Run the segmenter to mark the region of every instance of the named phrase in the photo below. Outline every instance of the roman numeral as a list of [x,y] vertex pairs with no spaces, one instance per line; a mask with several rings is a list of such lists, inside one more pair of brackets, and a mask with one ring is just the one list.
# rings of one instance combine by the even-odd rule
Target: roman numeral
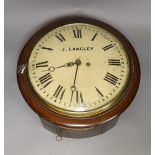
[[59,34],[55,35],[57,39],[58,39],[62,42],[64,42],[66,40],[60,32]]
[[117,77],[112,74],[111,74],[107,72],[106,76],[105,76],[104,80],[114,85],[117,83],[118,79]]
[[54,49],[46,47],[42,47],[40,48],[45,49],[51,51]]
[[82,38],[82,34],[80,29],[75,29],[77,30],[73,30],[74,36],[76,38]]
[[96,87],[95,88],[98,94],[102,97],[103,97],[103,95],[100,90]]
[[94,41],[98,33],[96,33],[91,40],[92,41]]
[[83,98],[82,93],[76,90],[76,103],[78,104],[79,103],[83,103]]
[[120,66],[121,64],[120,60],[118,59],[108,59],[108,63],[109,65],[113,65]]
[[36,63],[36,68],[41,67],[48,67],[48,61],[46,61],[42,62]]
[[55,97],[60,99],[61,101],[63,97],[66,89],[63,88],[63,86],[59,85],[55,91],[53,95]]
[[50,73],[48,73],[39,78],[40,83],[42,84],[44,88],[48,86],[53,80],[52,81],[52,77]]
[[111,44],[108,45],[102,48],[104,51],[105,51],[113,47],[115,47]]

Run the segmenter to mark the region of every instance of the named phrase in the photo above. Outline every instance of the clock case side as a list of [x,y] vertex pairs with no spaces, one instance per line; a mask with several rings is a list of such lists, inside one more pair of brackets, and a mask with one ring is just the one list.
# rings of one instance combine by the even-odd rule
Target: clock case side
[[[85,17],[73,16],[71,17],[65,17],[54,21],[49,24],[43,28],[31,37],[29,41],[27,42],[20,55],[17,66],[17,79],[20,90],[24,98],[28,104],[39,116],[44,126],[47,128],[54,126],[57,126],[59,130],[63,130],[64,134],[63,136],[67,136],[69,132],[66,132],[66,128],[74,133],[72,136],[79,131],[86,129],[87,133],[82,132],[86,134],[80,136],[81,132],[77,134],[77,138],[86,135],[95,135],[106,131],[106,128],[111,128],[116,122],[118,117],[130,104],[135,96],[139,86],[140,78],[140,67],[139,63],[138,58],[134,49],[130,43],[119,31],[107,24],[102,22],[95,19]],[[43,35],[52,30],[60,26],[67,24],[71,24],[74,23],[81,23],[92,24],[100,27],[108,31],[114,35],[121,42],[127,53],[130,58],[130,62],[132,65],[131,73],[130,82],[127,89],[120,100],[110,109],[97,115],[89,117],[79,118],[71,118],[67,116],[62,115],[53,111],[51,111],[41,104],[39,100],[32,90],[28,81],[27,74],[27,67],[29,56],[33,48]],[[55,133],[58,129],[53,127]],[[70,136],[70,131],[69,134]]]
[[60,126],[52,123],[40,117],[40,119],[44,128],[51,132],[55,133],[56,134],[60,137],[76,138],[76,139],[92,137],[97,135],[105,133],[107,131],[115,126],[119,118],[120,117],[116,117],[102,124],[90,127],[76,128]]

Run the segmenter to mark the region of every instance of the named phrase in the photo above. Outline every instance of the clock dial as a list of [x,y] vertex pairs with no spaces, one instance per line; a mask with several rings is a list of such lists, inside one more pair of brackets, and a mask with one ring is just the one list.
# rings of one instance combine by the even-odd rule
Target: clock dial
[[107,31],[99,27],[88,24],[80,23],[76,23],[65,25],[50,31],[42,37],[34,47],[30,55],[28,63],[28,71],[29,81],[35,92],[43,104],[48,108],[52,109],[61,114],[80,117],[93,115],[111,108],[121,96],[127,87],[129,78],[130,65],[128,56],[122,45],[116,37]]

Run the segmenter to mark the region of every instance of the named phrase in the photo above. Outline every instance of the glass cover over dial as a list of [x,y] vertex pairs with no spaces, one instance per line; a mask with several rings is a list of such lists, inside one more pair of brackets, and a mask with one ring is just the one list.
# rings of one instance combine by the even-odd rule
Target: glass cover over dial
[[35,93],[40,100],[40,103],[50,109],[55,111],[55,112],[70,116],[80,117],[93,115],[104,111],[112,107],[120,99],[128,84],[130,67],[129,59],[127,53],[117,38],[107,31],[99,27],[93,25],[81,23],[75,23],[62,26],[50,31],[41,38],[34,47],[30,55],[28,63],[28,73],[29,81]]

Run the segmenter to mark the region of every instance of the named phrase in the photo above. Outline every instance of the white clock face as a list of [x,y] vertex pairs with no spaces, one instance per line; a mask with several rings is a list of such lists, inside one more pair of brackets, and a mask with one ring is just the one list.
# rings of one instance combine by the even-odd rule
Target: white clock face
[[128,55],[118,39],[113,35],[105,30],[93,25],[81,23],[77,23],[73,24],[69,24],[55,29],[44,35],[38,42],[33,49],[30,55],[28,65],[28,70],[29,80],[35,92],[40,98],[40,102],[49,108],[65,115],[82,116],[89,116],[106,110],[116,103],[117,99],[119,99],[126,88],[128,83],[130,66]]

